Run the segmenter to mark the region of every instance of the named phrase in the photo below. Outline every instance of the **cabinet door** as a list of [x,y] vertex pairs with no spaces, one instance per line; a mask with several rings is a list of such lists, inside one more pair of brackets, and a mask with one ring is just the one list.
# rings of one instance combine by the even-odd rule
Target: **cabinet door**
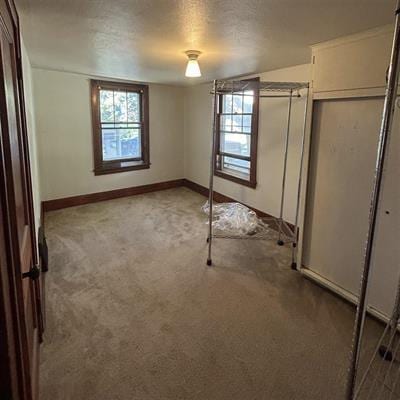
[[[368,223],[369,208],[374,174],[378,139],[384,98],[346,99],[316,101],[313,113],[313,126],[307,202],[303,264],[311,270],[351,293],[358,294]],[[373,269],[369,304],[385,314],[390,314],[398,275],[399,246],[395,243],[400,223],[398,205],[400,201],[398,179],[399,163],[398,148],[399,138],[398,117],[396,113],[389,156],[386,163],[384,183],[379,210],[377,232],[374,248]]]

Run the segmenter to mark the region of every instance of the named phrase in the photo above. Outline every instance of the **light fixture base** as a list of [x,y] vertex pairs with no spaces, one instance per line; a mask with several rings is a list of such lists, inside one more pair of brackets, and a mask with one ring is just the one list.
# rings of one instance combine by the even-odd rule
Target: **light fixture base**
[[188,57],[190,59],[197,59],[202,53],[200,51],[194,50],[188,50],[186,51],[185,52],[185,53]]

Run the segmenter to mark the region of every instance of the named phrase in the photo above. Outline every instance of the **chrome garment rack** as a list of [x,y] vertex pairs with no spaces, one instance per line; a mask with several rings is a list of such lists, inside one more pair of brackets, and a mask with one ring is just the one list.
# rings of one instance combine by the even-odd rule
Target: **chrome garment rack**
[[346,389],[346,400],[365,399],[400,399],[398,384],[400,376],[400,368],[398,360],[394,362],[400,354],[400,340],[397,333],[400,315],[400,282],[399,280],[393,312],[379,341],[363,376],[359,383],[357,379],[360,361],[362,339],[367,308],[368,289],[371,272],[371,266],[378,210],[381,193],[381,188],[391,133],[399,80],[400,48],[400,0],[398,0],[395,12],[395,25],[390,62],[387,79],[387,84],[377,152],[375,174],[369,214],[369,226],[364,254],[363,272],[361,278],[359,297],[354,327],[352,349]]
[[[256,97],[261,98],[288,98],[288,107],[287,122],[285,130],[283,134],[285,139],[283,159],[283,171],[281,189],[279,217],[272,217],[262,218],[265,222],[274,226],[277,230],[278,237],[277,241],[277,245],[292,244],[292,268],[296,270],[296,252],[298,237],[298,222],[301,186],[301,173],[303,165],[305,137],[305,130],[309,89],[309,82],[272,82],[248,80],[215,80],[213,84],[213,89],[211,93],[213,96],[213,115],[212,144],[210,164],[209,189],[209,221],[207,243],[208,241],[208,252],[207,265],[212,266],[212,248],[213,238],[236,239],[272,239],[264,235],[244,236],[237,236],[214,233],[212,224],[213,220],[214,183],[215,163],[217,152],[217,138],[219,115],[218,107],[219,95],[233,94],[250,90],[254,91]],[[289,149],[289,142],[291,126],[292,106],[292,99],[305,96],[304,116],[301,143],[301,150],[299,170],[299,175],[297,185],[297,198],[294,225],[288,224],[283,218],[283,213],[285,202],[285,194],[287,174],[287,165]]]

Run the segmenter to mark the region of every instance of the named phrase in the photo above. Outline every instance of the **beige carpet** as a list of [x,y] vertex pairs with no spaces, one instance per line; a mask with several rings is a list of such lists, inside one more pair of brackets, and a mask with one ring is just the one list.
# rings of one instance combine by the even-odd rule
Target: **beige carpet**
[[[352,307],[291,270],[289,249],[264,241],[215,241],[214,268],[206,267],[206,232],[205,217],[199,209],[206,199],[184,188],[165,191],[51,212],[46,215],[46,231],[50,254],[50,270],[47,276],[47,325],[41,363],[41,400],[131,400],[196,399],[200,400],[301,399],[343,399],[343,385],[346,374],[354,313]],[[369,322],[371,335],[376,335],[377,323]]]

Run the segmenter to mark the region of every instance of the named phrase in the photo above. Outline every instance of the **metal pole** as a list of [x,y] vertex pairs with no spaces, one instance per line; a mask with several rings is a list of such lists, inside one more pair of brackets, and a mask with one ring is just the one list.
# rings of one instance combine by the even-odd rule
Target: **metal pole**
[[309,98],[309,89],[307,88],[306,102],[304,112],[303,129],[302,133],[300,162],[297,189],[297,196],[296,209],[294,229],[293,235],[292,254],[292,263],[291,267],[295,270],[297,269],[297,265],[295,260],[297,244],[298,236],[298,221],[300,201],[301,190],[302,180],[302,173],[304,158],[304,148],[305,144],[306,124]]
[[400,27],[399,20],[400,4],[400,0],[398,0],[395,15],[396,15],[395,26],[390,63],[388,73],[388,80],[385,97],[381,127],[379,137],[373,189],[371,199],[369,215],[369,225],[364,256],[364,263],[357,309],[353,335],[352,349],[346,391],[346,400],[353,400],[354,397],[363,330],[367,306],[367,295],[368,283],[371,266],[371,262],[378,208],[386,154],[392,126],[394,110],[397,92],[399,69]]
[[[290,95],[260,95],[257,97],[262,98],[287,98],[291,97]],[[301,96],[300,94],[297,94],[292,96],[292,97],[297,98],[300,98]],[[210,91],[210,94],[214,94],[213,91]],[[232,92],[227,92],[230,93]]]
[[279,228],[278,237],[278,245],[283,245],[284,243],[281,238],[282,230],[283,214],[284,200],[285,194],[286,172],[287,168],[288,148],[289,144],[290,124],[291,117],[292,99],[293,90],[291,88],[290,92],[290,96],[288,110],[288,116],[285,143],[284,161],[283,168],[282,186],[281,195],[280,210],[279,223],[278,230]]
[[218,109],[217,80],[214,80],[213,87],[213,117],[212,140],[212,144],[210,164],[209,189],[209,214],[208,241],[208,252],[207,265],[210,266],[212,265],[212,259],[211,255],[212,249],[212,239],[213,231],[212,233],[213,211],[213,186],[215,165],[216,149],[216,137],[217,133],[218,113]]

